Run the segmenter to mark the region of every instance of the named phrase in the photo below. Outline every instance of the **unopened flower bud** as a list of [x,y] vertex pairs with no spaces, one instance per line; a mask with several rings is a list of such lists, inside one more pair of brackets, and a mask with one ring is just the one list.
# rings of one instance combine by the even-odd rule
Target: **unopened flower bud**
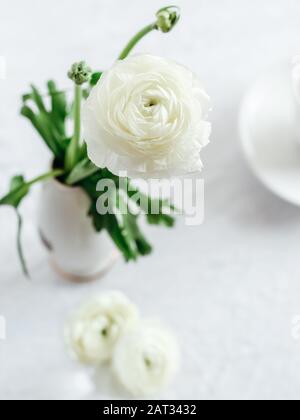
[[166,7],[159,10],[156,15],[157,19],[157,29],[165,33],[170,32],[180,19],[180,11],[179,7],[175,6],[168,6],[170,7]]
[[92,73],[92,71],[90,67],[83,61],[81,61],[81,62],[73,64],[70,71],[68,73],[68,77],[78,85],[81,85],[89,81],[91,77]]

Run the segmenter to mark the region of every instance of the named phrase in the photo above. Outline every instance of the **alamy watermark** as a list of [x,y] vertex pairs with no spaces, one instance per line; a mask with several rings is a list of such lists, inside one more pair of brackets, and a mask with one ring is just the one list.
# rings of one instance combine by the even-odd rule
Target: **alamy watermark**
[[166,215],[183,215],[187,226],[197,226],[202,224],[204,220],[204,179],[194,178],[156,179],[147,180],[143,179],[129,180],[124,172],[120,174],[117,186],[115,180],[108,178],[100,180],[97,185],[97,191],[99,195],[97,202],[97,211],[100,215],[113,214],[117,215],[119,214],[124,215],[129,213],[134,214],[157,215],[162,213]]
[[4,316],[0,316],[0,341],[6,339],[6,320]]
[[4,56],[0,56],[0,80],[4,80],[6,79],[6,75],[7,69],[6,60]]

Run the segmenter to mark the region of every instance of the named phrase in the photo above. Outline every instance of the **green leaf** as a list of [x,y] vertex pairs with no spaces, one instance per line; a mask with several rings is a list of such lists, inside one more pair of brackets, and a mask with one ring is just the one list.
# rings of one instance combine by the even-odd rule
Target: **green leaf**
[[16,211],[18,221],[17,238],[17,247],[19,258],[21,263],[22,269],[26,277],[29,277],[29,274],[25,260],[22,248],[21,240],[22,228],[22,219],[18,209],[23,199],[25,198],[29,191],[29,187],[26,183],[23,176],[19,175],[14,177],[11,181],[10,186],[10,192],[5,197],[0,200],[0,205],[8,205],[13,207]]
[[54,171],[44,174],[28,182],[25,181],[24,177],[20,175],[13,177],[10,183],[10,190],[8,194],[3,197],[0,201],[0,205],[7,205],[12,207],[16,210],[18,222],[17,239],[17,248],[19,257],[22,267],[24,273],[28,278],[29,275],[24,256],[21,243],[22,219],[18,209],[22,201],[28,194],[30,190],[30,187],[36,183],[62,175],[62,170],[54,170]]
[[10,190],[13,191],[17,189],[25,184],[25,180],[23,176],[24,175],[18,175],[14,177],[13,177],[10,184]]
[[97,184],[100,179],[106,178],[106,170],[98,170],[96,173],[81,181],[79,185],[81,186],[91,199],[91,205],[89,215],[92,219],[93,225],[97,232],[106,229],[116,246],[122,253],[126,261],[135,260],[138,254],[136,246],[132,246],[131,238],[126,237],[126,233],[120,224],[116,214],[110,214],[100,215],[97,211],[97,200],[101,194],[97,190]]
[[143,256],[149,255],[152,251],[152,247],[147,240],[141,231],[138,225],[138,217],[129,213],[125,215],[123,215],[124,227],[126,231],[130,234],[134,241],[137,248],[138,253]]
[[23,176],[19,175],[20,176],[16,176],[11,180],[10,189],[9,193],[0,200],[0,205],[9,205],[15,208],[18,208],[20,204],[24,197],[28,194],[29,190],[29,188],[25,181]]
[[58,115],[59,115],[62,120],[66,118],[68,114],[67,107],[66,93],[63,91],[59,91],[57,87],[55,81],[51,80],[47,82],[48,91],[51,98],[51,103],[52,111]]
[[147,255],[152,252],[152,248],[143,235],[140,230],[138,226],[137,221],[138,217],[132,214],[129,207],[122,194],[119,193],[117,197],[116,208],[116,212],[119,225],[122,233],[133,256],[137,258],[138,254]]
[[74,168],[71,172],[66,181],[67,185],[73,185],[92,175],[98,171],[99,171],[99,167],[98,169],[88,158],[85,158],[85,159],[79,162]]
[[35,103],[40,112],[45,113],[47,112],[46,108],[43,101],[42,97],[38,89],[33,85],[31,85],[32,93],[32,99]]
[[125,234],[124,230],[121,228],[115,215],[109,215],[101,216],[104,220],[104,225],[110,236],[113,241],[117,247],[122,253],[126,261],[135,260],[137,259],[138,254],[136,251],[135,247],[132,247],[132,243],[128,239]]
[[[141,198],[140,203],[138,203],[141,209],[146,215],[147,220],[149,224],[154,225],[160,225],[168,227],[174,227],[175,223],[175,218],[171,214],[176,211],[175,207],[167,200],[158,199],[154,199],[145,195],[131,185],[130,186],[130,191],[128,192],[129,198],[133,198],[137,193]],[[157,214],[149,213],[149,209],[151,212],[151,209],[157,209]]]
[[45,132],[44,128],[41,126],[40,125],[36,117],[36,115],[30,107],[26,105],[24,105],[21,109],[21,115],[28,119],[32,124],[38,132],[43,139],[44,139],[47,144],[50,149],[49,140],[46,133]]
[[99,214],[98,214],[95,201],[92,201],[88,214],[89,218],[90,216],[92,221],[93,226],[96,231],[97,232],[101,232],[106,227],[105,224],[105,218],[103,217],[99,217]]
[[53,126],[49,120],[49,116],[44,113],[35,114],[32,109],[28,105],[24,105],[21,110],[21,115],[30,120],[30,121],[35,128],[43,139],[48,147],[53,153],[55,157],[61,159],[63,155],[63,148],[62,148],[58,138],[53,134]]
[[101,77],[103,73],[101,72],[96,72],[92,74],[90,81],[90,85],[93,86],[97,85],[97,84]]
[[[173,217],[167,213],[175,208],[166,200],[157,200],[140,193],[136,188],[130,188],[131,191],[121,190],[122,183],[120,183],[120,178],[114,175],[106,169],[99,169],[95,173],[79,182],[79,184],[91,199],[91,205],[89,215],[91,217],[94,228],[99,232],[105,228],[108,232],[115,244],[122,253],[126,261],[135,260],[141,255],[147,255],[151,253],[152,248],[140,229],[138,223],[139,217],[130,211],[130,204],[131,200],[138,192],[143,199],[139,204],[146,215],[149,224],[162,225],[169,227],[174,226],[175,221]],[[103,193],[97,192],[97,183],[102,179],[110,179],[114,181],[117,190],[117,194],[114,205],[114,214],[110,214],[100,215],[97,211],[97,201]],[[158,214],[148,215],[147,213],[148,208],[158,208]]]
[[163,214],[153,215],[149,214],[148,216],[147,214],[147,220],[149,224],[154,225],[161,225],[166,227],[171,228],[175,226],[175,220],[173,216]]
[[91,87],[88,86],[87,88],[83,88],[82,91],[82,95],[83,99],[85,99],[86,100],[89,96],[91,91]]
[[74,102],[74,111],[73,120],[74,128],[73,135],[71,141],[66,150],[64,162],[64,166],[67,171],[71,171],[77,164],[80,160],[81,152],[81,113],[82,93],[82,89],[81,85],[75,84],[75,89],[74,93],[75,97]]
[[129,246],[128,248],[128,243],[119,225],[116,215],[114,214],[99,215],[97,211],[96,204],[96,200],[92,199],[91,207],[88,214],[91,218],[94,227],[97,232],[101,232],[104,228],[107,231],[115,245],[120,250],[124,257],[126,261],[135,260],[137,256],[135,251],[134,254]]
[[22,95],[22,101],[24,105],[25,105],[27,101],[32,100],[32,95],[31,93],[27,93],[27,94]]
[[[68,113],[66,97],[65,92],[59,92],[54,82],[49,80],[48,85],[48,94],[51,99],[51,109],[48,111],[46,107],[41,94],[35,86],[31,86],[31,92],[23,96],[23,106],[20,113],[29,120],[43,139],[48,147],[54,155],[54,157],[60,161],[63,161],[65,152],[67,146],[65,141],[66,135],[65,123]],[[37,108],[35,112],[29,102],[33,102]]]
[[48,81],[47,85],[49,94],[51,98],[51,119],[57,130],[61,136],[65,136],[65,122],[68,114],[67,105],[67,101],[65,92],[59,92],[54,81]]

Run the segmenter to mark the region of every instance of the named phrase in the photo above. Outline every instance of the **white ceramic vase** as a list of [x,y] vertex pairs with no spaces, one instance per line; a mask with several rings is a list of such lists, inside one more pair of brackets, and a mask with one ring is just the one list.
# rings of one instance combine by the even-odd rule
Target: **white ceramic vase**
[[41,192],[38,213],[38,224],[40,237],[50,256],[50,260],[55,269],[62,275],[73,281],[88,281],[98,278],[111,268],[114,263],[119,256],[119,254],[106,231],[99,233],[96,232],[92,224],[92,220],[88,216],[88,212],[90,205],[90,201],[88,197],[82,189],[68,187],[60,183],[56,180],[52,180],[43,184]]

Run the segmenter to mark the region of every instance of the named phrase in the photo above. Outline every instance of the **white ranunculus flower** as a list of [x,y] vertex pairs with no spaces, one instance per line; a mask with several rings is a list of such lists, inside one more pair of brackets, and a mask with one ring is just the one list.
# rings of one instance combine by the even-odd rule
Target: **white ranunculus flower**
[[113,369],[118,379],[125,388],[136,397],[141,397],[153,394],[167,385],[171,380],[178,369],[179,365],[179,350],[177,342],[171,333],[163,327],[157,322],[146,321],[137,324],[135,328],[122,336],[115,349],[113,357]]
[[120,336],[138,320],[138,313],[137,309],[122,293],[116,292],[110,292],[93,298],[82,305],[66,325],[65,334],[66,341],[74,355],[82,362],[86,363],[97,364],[110,360],[116,343]]
[[94,164],[101,168],[106,167],[115,174],[126,171],[130,177],[142,176],[148,178],[178,175],[201,170],[200,150],[208,144],[212,125],[206,120],[210,109],[210,100],[199,81],[191,71],[175,62],[159,57],[148,55],[138,55],[119,61],[107,72],[102,77],[92,91],[83,108],[83,116],[84,134],[89,157]]

